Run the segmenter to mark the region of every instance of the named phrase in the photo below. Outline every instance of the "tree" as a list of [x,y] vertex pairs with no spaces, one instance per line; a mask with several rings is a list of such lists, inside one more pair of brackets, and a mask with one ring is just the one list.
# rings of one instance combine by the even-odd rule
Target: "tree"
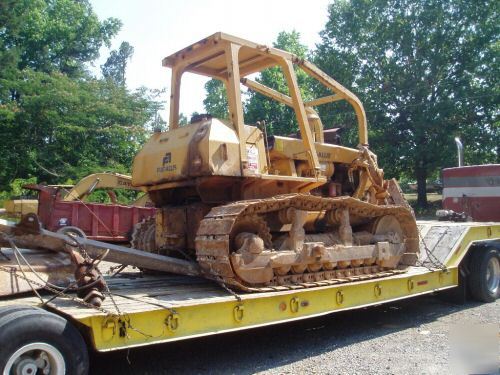
[[104,78],[113,80],[117,84],[123,86],[127,83],[125,78],[127,63],[132,57],[134,49],[128,42],[122,42],[118,50],[111,51],[110,55],[105,63],[101,67],[102,73]]
[[[298,131],[298,126],[294,111],[290,108],[256,92],[249,91],[244,104],[245,118],[245,123],[255,123],[258,121],[265,120],[270,134],[277,134],[288,135]],[[226,90],[222,81],[214,79],[210,79],[205,85],[207,94],[206,98],[203,102],[206,111],[215,117],[220,118],[227,118],[228,114],[228,106]],[[294,53],[300,57],[305,57],[307,51],[307,47],[300,43],[300,34],[295,31],[290,32],[280,32],[273,47],[288,51]],[[263,70],[256,80],[261,83],[283,93],[288,94],[288,87],[284,76],[280,67],[273,67]],[[306,100],[311,97],[311,92],[309,78],[302,70],[296,70],[298,82],[304,99]]]
[[[249,91],[247,101],[245,107],[245,120],[249,123],[254,123],[258,121],[265,120],[269,128],[269,134],[289,135],[298,131],[298,125],[293,109],[258,93]],[[295,31],[289,32],[283,32],[279,33],[275,43],[273,43],[273,47],[293,53],[300,57],[305,58],[307,51],[307,47],[300,43],[300,33]],[[265,85],[284,94],[289,95],[287,83],[280,67],[272,67],[262,71],[256,81]],[[303,99],[307,100],[311,98],[311,91],[309,77],[303,71],[296,69],[297,79]]]
[[[442,167],[455,165],[454,136],[461,135],[468,145],[466,159],[472,162],[482,163],[494,160],[499,137],[498,106],[500,97],[498,59],[498,2],[488,0],[478,3],[462,0],[444,0],[440,1],[422,0],[371,0],[334,1],[329,7],[329,20],[321,33],[322,41],[317,47],[314,60],[321,68],[357,93],[365,104],[370,128],[370,144],[377,152],[389,176],[405,173],[416,177],[418,185],[418,205],[426,206],[426,179]],[[322,114],[327,116],[332,107],[320,108]],[[350,122],[351,116],[342,119]]]
[[0,55],[9,55],[16,66],[20,70],[28,68],[49,73],[57,71],[73,76],[81,75],[85,70],[85,63],[95,60],[99,55],[99,50],[103,44],[109,46],[112,37],[119,31],[121,23],[118,19],[112,18],[100,21],[94,12],[88,0],[3,0],[0,7],[1,35]]
[[227,119],[229,111],[228,108],[227,94],[225,89],[224,84],[221,80],[214,79],[210,79],[205,85],[205,89],[207,94],[203,102],[206,112],[210,114],[214,117],[221,119]]
[[[0,181],[4,188],[16,177],[26,178],[32,176],[38,176],[39,180],[52,183],[64,181],[69,178],[76,179],[100,169],[115,170],[124,172],[130,169],[133,158],[147,135],[143,126],[154,114],[154,99],[143,89],[132,93],[110,81],[93,79],[83,80],[73,80],[61,73],[47,73],[24,70],[17,79],[7,84],[15,86],[22,94],[20,102],[12,101],[0,109],[0,137],[6,141],[1,143],[0,150],[3,156],[0,160]],[[4,84],[5,80],[0,80],[0,84]]]
[[180,113],[178,122],[179,126],[184,126],[190,123],[187,117],[184,113]]
[[58,0],[20,0],[0,2],[0,86],[0,150],[0,189],[10,189],[10,183],[17,178],[26,179],[36,176],[40,182],[62,183],[70,179],[74,180],[97,170],[129,171],[134,156],[147,135],[145,125],[162,106],[156,101],[156,92],[141,88],[133,92],[111,79],[96,79],[86,71],[85,64],[96,59],[101,44],[108,44],[111,37],[119,30],[120,22],[115,19],[100,21],[94,13],[88,1]]

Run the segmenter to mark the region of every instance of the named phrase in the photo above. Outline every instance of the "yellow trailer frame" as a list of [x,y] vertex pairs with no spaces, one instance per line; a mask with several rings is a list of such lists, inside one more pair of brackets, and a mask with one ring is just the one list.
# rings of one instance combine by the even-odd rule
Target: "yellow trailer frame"
[[[101,311],[83,306],[71,299],[58,298],[47,305],[49,310],[65,317],[87,332],[91,342],[87,343],[99,351],[107,351],[167,342],[287,322],[394,301],[452,288],[459,285],[459,264],[475,243],[487,241],[500,241],[500,223],[473,223],[419,222],[421,237],[421,266],[410,267],[406,272],[374,279],[362,280],[362,276],[354,277],[347,282],[315,288],[236,295],[230,293],[220,286],[210,281],[185,276],[163,275],[129,278],[109,279],[109,286],[114,298],[107,298]],[[0,306],[11,304],[36,304],[38,300],[30,297],[0,300]],[[438,268],[425,261],[427,252],[433,252],[442,267]]]
[[147,345],[153,343],[160,343],[258,327],[324,315],[330,313],[368,306],[424,294],[453,287],[458,284],[458,272],[456,268],[445,271],[425,271],[415,268],[406,274],[375,280],[293,291],[245,295],[239,301],[234,298],[224,298],[218,301],[205,300],[198,303],[176,307],[171,310],[164,308],[127,314],[131,329],[125,334],[119,335],[119,318],[93,314],[77,320],[91,329],[94,348],[103,351]]

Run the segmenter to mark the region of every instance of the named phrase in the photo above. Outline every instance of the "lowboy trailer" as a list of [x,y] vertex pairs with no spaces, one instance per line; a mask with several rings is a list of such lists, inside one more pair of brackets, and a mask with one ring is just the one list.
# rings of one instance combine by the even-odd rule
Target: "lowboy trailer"
[[[116,277],[105,277],[109,291],[100,308],[85,303],[73,294],[60,291],[56,297],[42,293],[40,297],[28,296],[11,296],[0,299],[0,368],[4,374],[39,373],[50,374],[86,374],[88,370],[88,349],[103,352],[169,342],[287,322],[390,302],[454,288],[462,295],[467,289],[473,298],[487,303],[498,299],[500,271],[500,223],[462,223],[422,221],[418,224],[420,235],[420,253],[417,265],[400,272],[382,273],[376,278],[347,273],[337,279],[321,281],[320,287],[312,288],[298,284],[295,289],[282,290],[278,285],[273,292],[236,294],[214,282],[203,278],[165,274],[141,274],[137,272],[124,273]],[[15,274],[21,282],[23,275]]]

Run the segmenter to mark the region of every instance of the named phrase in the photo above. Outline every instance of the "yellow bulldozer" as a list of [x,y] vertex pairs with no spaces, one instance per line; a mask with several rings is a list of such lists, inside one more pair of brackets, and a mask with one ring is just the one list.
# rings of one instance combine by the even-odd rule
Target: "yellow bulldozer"
[[[162,65],[172,69],[169,128],[167,132],[155,132],[134,160],[131,185],[146,190],[157,208],[157,215],[135,229],[133,247],[157,254],[195,259],[204,275],[237,290],[250,291],[267,291],[320,286],[335,282],[378,277],[404,271],[406,266],[415,264],[419,247],[416,221],[395,180],[385,180],[374,153],[369,149],[366,115],[362,104],[356,96],[313,64],[290,53],[219,32],[165,58]],[[179,106],[181,78],[184,73],[194,73],[223,81],[226,89],[229,111],[227,119],[216,119],[208,114],[196,116],[189,125],[179,126]],[[268,136],[265,124],[246,125],[242,103],[242,86],[291,107],[294,111],[300,132],[298,137]],[[326,142],[323,124],[314,107],[338,101],[348,101],[356,115],[360,142],[356,149]],[[289,92],[279,92],[248,78],[269,67],[279,67],[286,80]],[[295,69],[300,69],[330,91],[329,95],[306,101],[301,96]]]

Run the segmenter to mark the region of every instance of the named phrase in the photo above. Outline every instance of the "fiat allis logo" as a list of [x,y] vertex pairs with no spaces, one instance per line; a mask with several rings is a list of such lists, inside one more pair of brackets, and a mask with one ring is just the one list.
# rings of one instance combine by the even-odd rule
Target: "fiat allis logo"
[[157,173],[170,172],[174,171],[176,170],[176,166],[175,164],[171,164],[171,152],[166,152],[162,160],[162,165],[161,167],[157,167]]
[[170,164],[171,162],[171,153],[169,152],[167,152],[164,157],[163,160],[163,166],[167,165],[165,164]]

